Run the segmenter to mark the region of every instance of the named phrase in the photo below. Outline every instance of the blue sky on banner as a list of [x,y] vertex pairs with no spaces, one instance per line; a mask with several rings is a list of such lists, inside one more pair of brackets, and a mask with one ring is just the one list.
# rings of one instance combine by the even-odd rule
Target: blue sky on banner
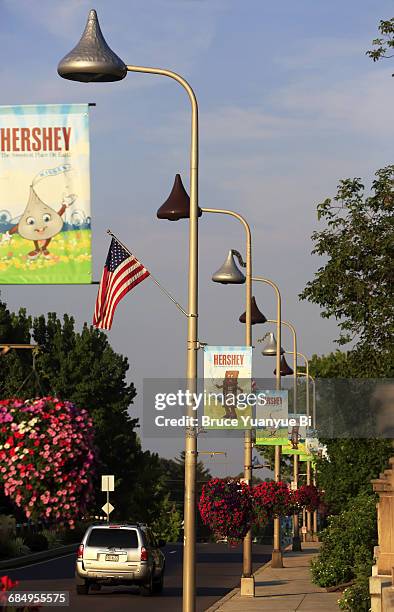
[[[196,90],[200,106],[200,205],[231,208],[244,214],[253,226],[255,272],[277,281],[283,292],[283,316],[298,329],[300,350],[306,354],[323,353],[335,348],[331,340],[337,335],[335,321],[321,320],[318,308],[298,301],[297,295],[322,261],[310,255],[312,231],[317,228],[316,204],[335,192],[339,178],[359,176],[368,184],[374,171],[392,161],[393,60],[374,64],[364,54],[377,34],[378,19],[392,17],[391,0],[333,0],[329,3],[310,0],[273,2],[226,0],[115,0],[94,2],[106,40],[126,62],[172,68],[185,76]],[[175,83],[164,77],[133,74],[120,83],[87,85],[64,81],[55,74],[58,60],[74,46],[82,32],[91,3],[84,0],[4,0],[0,1],[1,104],[97,102],[91,113],[92,205],[95,278],[100,278],[109,243],[105,231],[108,226],[182,303],[186,306],[187,223],[157,221],[155,212],[168,195],[176,172],[180,172],[188,186],[189,107],[184,91]],[[117,309],[110,337],[113,347],[130,357],[131,376],[141,391],[143,376],[182,376],[184,368],[186,321],[176,308],[148,281],[127,296]],[[244,252],[243,232],[234,220],[207,215],[201,220],[200,259],[200,339],[211,344],[242,344],[244,327],[236,321],[244,308],[243,288],[212,284],[210,274],[220,266],[229,247]],[[73,312],[79,324],[92,317],[97,288],[9,287],[1,293],[11,308],[25,306],[34,313],[52,310]],[[258,304],[269,319],[274,317],[275,300],[270,288],[262,285],[254,289]],[[255,349],[254,375],[270,376],[274,366]],[[269,329],[264,325],[254,330],[255,340]],[[155,440],[156,450],[172,455],[175,449],[160,448]],[[283,344],[289,348],[291,339],[284,330]],[[233,458],[238,466],[240,456],[234,449]],[[136,411],[140,410],[142,398],[136,398]]]

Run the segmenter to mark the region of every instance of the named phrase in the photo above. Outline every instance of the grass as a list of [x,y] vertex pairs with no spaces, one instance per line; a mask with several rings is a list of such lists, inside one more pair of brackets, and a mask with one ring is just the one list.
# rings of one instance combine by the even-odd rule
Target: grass
[[29,260],[28,255],[35,248],[33,242],[24,239],[16,234],[12,236],[10,241],[0,242],[0,284],[41,284],[64,283],[91,283],[91,229],[82,230],[64,231],[54,237],[47,248],[51,256],[47,259],[40,255],[36,260]]

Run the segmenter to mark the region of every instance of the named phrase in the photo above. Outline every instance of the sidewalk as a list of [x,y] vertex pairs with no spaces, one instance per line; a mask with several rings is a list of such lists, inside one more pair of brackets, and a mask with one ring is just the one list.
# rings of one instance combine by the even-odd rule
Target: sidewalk
[[259,569],[255,574],[255,597],[241,597],[239,588],[235,589],[225,597],[214,604],[207,612],[246,612],[259,611],[274,612],[278,611],[285,612],[338,612],[339,608],[336,601],[340,598],[340,593],[328,593],[324,590],[312,584],[309,568],[311,559],[318,553],[319,543],[302,543],[302,553],[284,552],[284,568],[278,569],[271,568],[268,564]]

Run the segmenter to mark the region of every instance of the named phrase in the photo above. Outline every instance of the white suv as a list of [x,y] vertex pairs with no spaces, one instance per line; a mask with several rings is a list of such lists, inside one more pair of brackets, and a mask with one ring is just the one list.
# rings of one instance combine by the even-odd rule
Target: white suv
[[126,525],[109,525],[92,526],[88,528],[78,549],[76,565],[76,590],[78,594],[88,594],[89,587],[93,585],[97,590],[102,585],[116,585],[121,584],[136,585],[140,587],[141,594],[148,595],[161,592],[163,588],[165,561],[165,557],[160,548],[164,546],[164,541],[157,542],[147,526],[142,524]]

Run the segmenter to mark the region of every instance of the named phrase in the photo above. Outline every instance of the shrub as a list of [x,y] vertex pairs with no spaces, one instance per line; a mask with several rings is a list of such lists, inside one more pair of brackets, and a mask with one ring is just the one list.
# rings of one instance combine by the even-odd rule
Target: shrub
[[66,529],[60,532],[59,536],[61,543],[65,545],[70,544],[79,543],[82,539],[87,529],[92,523],[92,521],[78,521],[73,529]]
[[16,538],[11,538],[1,544],[1,557],[6,559],[9,558],[21,556],[30,552],[30,548],[26,545],[21,537],[14,537]]
[[151,524],[151,529],[156,538],[163,540],[166,542],[177,542],[182,526],[182,518],[174,503],[170,501],[170,493],[163,500],[155,517]]
[[356,497],[341,514],[329,517],[329,525],[322,533],[322,546],[318,558],[313,561],[311,567],[313,582],[322,587],[338,585],[358,578],[361,585],[366,575],[370,573],[370,569],[372,564],[373,548],[377,541],[376,500],[374,495],[363,492]]
[[48,548],[51,549],[58,547],[61,545],[61,534],[57,531],[53,529],[43,529],[41,533],[46,539],[48,543]]
[[29,533],[24,538],[24,543],[29,547],[32,552],[38,552],[43,551],[48,549],[48,541],[44,534],[40,533]]
[[369,577],[371,576],[373,560],[373,556],[370,550],[365,546],[360,546],[355,556],[355,584],[345,590],[342,597],[338,602],[340,609],[350,612],[369,612],[370,608]]

